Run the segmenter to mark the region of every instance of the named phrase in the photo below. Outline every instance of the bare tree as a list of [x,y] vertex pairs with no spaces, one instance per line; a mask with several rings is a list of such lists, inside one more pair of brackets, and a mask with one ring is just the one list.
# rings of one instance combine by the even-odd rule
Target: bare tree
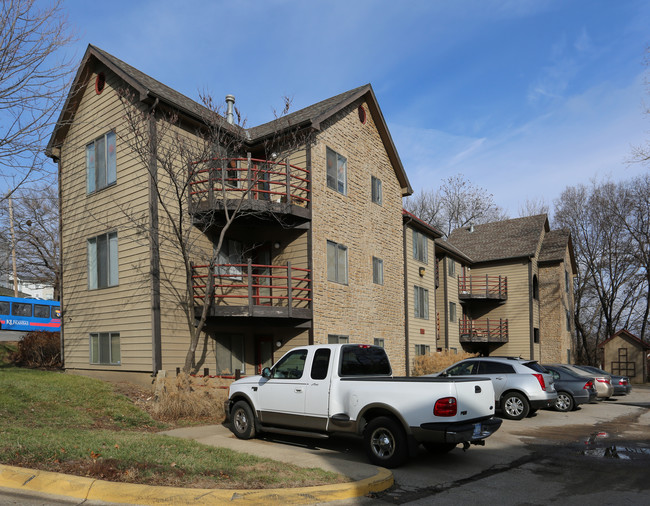
[[406,209],[424,221],[434,226],[447,235],[457,228],[465,226],[470,223],[479,224],[507,219],[507,214],[498,206],[494,202],[493,195],[483,188],[473,184],[461,174],[445,178],[437,191],[422,191],[406,200],[405,205]]
[[533,216],[541,214],[549,214],[549,205],[542,196],[541,198],[526,199],[524,203],[519,206],[519,217],[524,217]]
[[32,177],[45,168],[43,152],[46,138],[50,133],[54,114],[60,106],[67,90],[72,69],[71,61],[60,56],[60,50],[71,42],[66,20],[62,12],[62,1],[56,0],[48,7],[36,0],[5,0],[0,7],[0,124],[2,128],[0,136],[0,183],[4,186],[0,200],[4,199]]
[[[581,355],[593,363],[597,360],[596,352],[598,343],[612,335],[619,328],[634,328],[639,321],[635,318],[639,305],[647,291],[645,283],[639,276],[639,267],[636,261],[637,249],[625,224],[630,214],[630,209],[621,207],[628,204],[620,201],[620,187],[610,182],[602,183],[592,182],[591,186],[580,185],[567,188],[555,202],[555,225],[570,231],[578,265],[578,271],[575,298],[575,322]],[[619,208],[616,212],[614,204],[618,201]]]
[[[309,135],[302,135],[279,119],[277,131],[261,144],[266,158],[274,166],[253,167],[247,145],[246,132],[241,125],[225,122],[222,108],[207,95],[201,97],[205,112],[201,127],[189,127],[174,111],[155,106],[148,110],[139,107],[129,91],[122,90],[121,98],[125,113],[126,132],[120,136],[147,169],[151,196],[157,209],[158,223],[151,225],[147,216],[133,214],[129,209],[122,209],[133,226],[139,229],[139,235],[157,243],[157,249],[167,262],[157,260],[145,274],[157,277],[161,285],[161,295],[184,313],[190,338],[183,368],[185,372],[196,371],[201,364],[196,355],[202,336],[207,338],[207,325],[217,288],[227,291],[235,288],[215,284],[215,278],[235,280],[244,276],[242,262],[222,261],[228,234],[234,222],[254,215],[281,223],[281,218],[250,204],[252,198],[269,198],[272,179],[280,175],[288,181],[291,169],[288,161],[282,162],[297,146],[309,142]],[[294,197],[291,186],[287,181],[285,196],[288,204]],[[183,269],[183,282],[179,282],[177,266]],[[283,166],[288,174],[279,174]]]
[[60,287],[59,256],[59,222],[58,197],[56,188],[50,185],[24,187],[12,195],[13,205],[13,222],[15,234],[17,269],[18,277],[28,281],[54,286],[54,298],[58,300]]

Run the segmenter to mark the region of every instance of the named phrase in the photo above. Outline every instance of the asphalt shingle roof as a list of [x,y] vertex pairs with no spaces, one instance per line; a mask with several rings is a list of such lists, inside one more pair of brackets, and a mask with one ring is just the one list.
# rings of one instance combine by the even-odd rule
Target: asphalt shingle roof
[[562,230],[557,230],[553,231],[550,231],[545,235],[540,253],[539,260],[541,262],[550,262],[563,261],[565,257],[565,253],[569,242],[570,235],[568,231]]
[[546,214],[507,220],[474,226],[474,231],[470,232],[469,227],[464,227],[453,231],[448,238],[448,242],[470,257],[473,261],[478,263],[498,260],[533,256],[537,249],[543,231],[548,229],[548,222]]

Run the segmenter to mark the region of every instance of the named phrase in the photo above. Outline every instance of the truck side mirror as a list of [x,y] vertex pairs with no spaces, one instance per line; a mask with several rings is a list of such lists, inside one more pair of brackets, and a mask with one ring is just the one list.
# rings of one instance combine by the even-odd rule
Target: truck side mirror
[[265,367],[262,371],[262,377],[266,378],[267,379],[271,378],[271,370],[269,367]]

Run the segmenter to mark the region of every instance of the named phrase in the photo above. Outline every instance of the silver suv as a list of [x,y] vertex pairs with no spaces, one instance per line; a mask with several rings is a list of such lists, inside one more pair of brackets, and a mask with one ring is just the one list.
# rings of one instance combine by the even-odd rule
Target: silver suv
[[553,377],[535,361],[511,357],[477,357],[463,360],[432,376],[480,376],[489,377],[492,381],[495,392],[496,407],[500,409],[504,418],[515,420],[520,420],[533,413],[539,408],[554,407],[557,396],[554,386]]

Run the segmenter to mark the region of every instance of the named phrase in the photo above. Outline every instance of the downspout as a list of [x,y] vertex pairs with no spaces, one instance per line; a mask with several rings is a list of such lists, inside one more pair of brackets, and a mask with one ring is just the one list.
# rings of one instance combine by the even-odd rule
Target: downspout
[[533,285],[532,262],[532,257],[529,257],[528,269],[529,289],[529,332],[530,354],[530,360],[535,360],[534,351],[534,329],[533,306]]
[[61,186],[62,163],[59,151],[57,159],[56,159],[58,167],[58,196],[59,222],[58,226],[59,230],[59,235],[58,239],[60,256],[59,254],[59,298],[61,315],[60,322],[60,348],[61,366],[65,371],[65,353],[64,330],[64,326],[65,316],[63,310],[63,257],[62,238],[63,234],[62,205],[62,184]]
[[[308,188],[309,194],[312,198],[310,204],[310,214],[307,242],[308,267],[311,272],[310,281],[308,285],[312,299],[311,303],[312,313],[312,317],[308,331],[308,344],[313,345],[314,343],[314,325],[315,303],[315,297],[313,288],[314,280],[313,253],[313,223],[311,219],[313,211],[312,179],[310,176],[308,183]],[[311,146],[307,142],[306,151],[306,167],[308,171],[308,174],[313,174],[312,169],[312,157]]]
[[160,288],[160,256],[159,233],[157,178],[157,128],[155,116],[155,110],[159,100],[156,99],[149,112],[150,157],[148,170],[149,174],[149,201],[150,227],[151,303],[152,345],[152,376],[155,377],[158,371],[162,369],[161,323]]
[[449,352],[449,307],[448,284],[448,264],[447,257],[443,255],[443,277],[444,281],[443,294],[444,324],[445,330],[445,349]]
[[[408,267],[407,242],[406,232],[407,228],[407,223],[403,223],[403,254],[404,276],[404,311],[405,317],[404,321],[405,325],[405,343],[406,371],[406,377],[410,376],[410,362],[409,323],[409,314],[408,299],[409,295],[408,288]],[[409,222],[413,220],[410,217]]]

